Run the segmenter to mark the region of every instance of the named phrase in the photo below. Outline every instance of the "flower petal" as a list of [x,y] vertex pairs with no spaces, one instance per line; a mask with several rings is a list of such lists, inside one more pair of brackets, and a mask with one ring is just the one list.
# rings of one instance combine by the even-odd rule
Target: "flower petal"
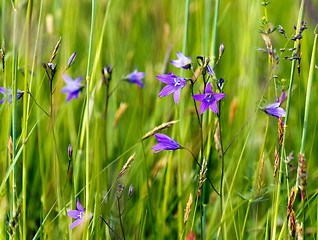
[[84,208],[82,206],[79,201],[79,198],[77,198],[77,209],[82,212],[84,212]]
[[71,230],[78,225],[84,222],[84,218],[80,219],[78,219],[73,222],[70,226],[70,230]]
[[211,106],[209,106],[212,111],[216,114],[218,114],[218,107],[216,102],[214,100],[214,102],[209,105]]
[[210,104],[211,103],[209,103],[205,100],[203,100],[200,105],[200,115],[202,115],[202,113],[206,111],[208,108]]
[[80,211],[76,210],[71,210],[67,212],[67,215],[72,218],[76,218],[75,219],[79,218],[80,214]]
[[159,97],[163,97],[171,94],[175,91],[176,91],[176,88],[174,86],[170,85],[166,85],[161,91],[159,94]]
[[160,75],[156,75],[157,79],[162,82],[168,84],[174,84],[174,78],[177,78],[177,76],[173,75],[172,71],[171,73],[167,74]]
[[272,116],[274,116],[278,118],[281,117],[285,117],[286,113],[287,112],[283,109],[279,107],[275,108],[272,108],[265,110],[266,113]]
[[67,74],[63,74],[62,77],[65,82],[65,83],[70,84],[74,83],[73,82],[73,79],[69,76]]
[[179,101],[180,97],[180,89],[179,89],[175,91],[173,96],[174,98],[175,104],[177,105]]
[[197,95],[192,95],[192,96],[196,101],[200,101],[200,102],[204,100],[205,96],[205,94],[199,94]]
[[1,92],[4,96],[6,93],[7,89],[3,87],[0,87],[0,94]]
[[212,90],[211,84],[209,81],[205,89],[205,93],[213,93]]
[[213,94],[216,101],[218,101],[225,97],[226,95],[227,94],[219,93],[215,93]]

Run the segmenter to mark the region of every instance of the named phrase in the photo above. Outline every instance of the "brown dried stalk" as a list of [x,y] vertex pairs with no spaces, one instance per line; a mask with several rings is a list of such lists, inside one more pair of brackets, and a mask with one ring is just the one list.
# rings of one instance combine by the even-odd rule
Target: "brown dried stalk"
[[179,121],[180,120],[173,120],[175,121],[171,121],[166,123],[161,124],[161,125],[156,127],[152,130],[145,134],[142,138],[142,140],[144,140],[148,138],[158,132],[173,125]]

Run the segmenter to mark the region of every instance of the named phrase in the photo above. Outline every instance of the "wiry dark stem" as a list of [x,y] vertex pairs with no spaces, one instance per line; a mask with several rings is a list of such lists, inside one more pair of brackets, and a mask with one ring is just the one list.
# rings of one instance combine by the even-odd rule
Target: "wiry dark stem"
[[31,93],[28,91],[27,93],[30,95],[38,107],[49,117],[51,116],[37,103],[37,102]]
[[122,230],[123,238],[125,240],[124,228],[123,228],[121,216],[120,205],[120,198],[117,198],[118,207],[119,215],[120,225]]
[[232,144],[238,135],[248,122],[250,120],[246,120],[246,121],[236,134],[231,141],[223,153],[223,155],[225,155],[229,148]]
[[117,88],[119,85],[124,79],[121,79],[117,84],[107,96],[107,98],[109,98]]
[[101,218],[108,227],[117,237],[118,238],[122,240],[122,239],[111,227],[106,221],[103,217],[104,216],[100,215]]
[[[180,148],[185,149],[191,154],[194,159],[196,163],[200,168],[200,169],[202,168],[201,164],[200,164],[195,156],[192,152],[192,151],[185,147],[180,145]],[[207,175],[206,177],[214,191],[220,196],[220,194],[216,189],[211,181]]]

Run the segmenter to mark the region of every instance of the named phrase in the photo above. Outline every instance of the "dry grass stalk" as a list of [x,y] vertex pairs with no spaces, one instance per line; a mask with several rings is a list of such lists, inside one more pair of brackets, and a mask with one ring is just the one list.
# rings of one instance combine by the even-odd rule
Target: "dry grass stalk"
[[284,124],[281,116],[279,119],[278,126],[279,142],[279,154],[281,151],[282,144],[283,142],[284,128]]
[[2,45],[1,52],[1,56],[2,68],[4,74],[5,71],[5,40],[3,40]]
[[297,221],[296,229],[298,237],[298,240],[303,240],[302,232],[303,228],[303,224],[301,223],[300,225]]
[[184,220],[184,224],[186,224],[188,220],[191,209],[192,204],[193,200],[192,194],[190,193],[189,199],[187,203],[186,210],[185,208]]
[[237,110],[238,102],[237,98],[235,97],[231,102],[230,106],[229,117],[229,125],[232,125],[233,124],[236,111]]
[[8,145],[9,157],[11,161],[13,157],[13,146],[12,137],[10,136],[9,138]]
[[61,42],[61,36],[55,47],[50,59],[49,63],[52,63],[56,56]]
[[292,238],[295,238],[296,226],[296,217],[294,212],[293,209],[290,215],[289,222],[288,222],[290,234]]
[[127,161],[118,175],[117,178],[118,179],[122,176],[124,175],[127,170],[131,165],[132,164],[136,154],[135,152],[134,154],[130,156],[130,157]]
[[263,154],[260,165],[259,169],[258,182],[258,192],[260,192],[262,181],[263,170],[264,164],[264,158],[265,160],[264,154]]
[[193,84],[197,81],[198,78],[201,71],[200,67],[199,67],[195,70],[194,75],[191,80]]
[[297,190],[296,186],[294,186],[291,191],[288,202],[287,211],[287,222],[288,222],[290,215],[293,210],[293,208],[292,210],[296,194],[296,190]]
[[119,121],[124,113],[128,107],[128,104],[126,103],[120,103],[120,107],[119,108],[116,112],[114,122],[114,127],[118,127],[117,126],[119,122]]
[[205,183],[206,178],[205,178],[207,170],[207,162],[204,157],[202,164],[202,165],[199,176],[199,184],[197,194],[199,198],[201,196],[201,192],[204,181]]
[[307,174],[306,169],[306,161],[304,155],[305,154],[299,154],[298,172],[299,176],[299,186],[301,190],[302,197],[302,201],[303,200],[305,196],[306,186],[307,185],[306,178]]
[[220,125],[217,119],[216,118],[217,123],[214,136],[215,143],[215,147],[219,154],[220,160],[222,157],[221,143],[220,136]]
[[180,120],[175,120],[173,121],[169,121],[171,122],[164,123],[156,127],[152,130],[145,134],[142,138],[142,140],[144,140],[148,138],[158,132],[173,125],[179,121]]
[[279,167],[279,163],[280,159],[276,146],[275,148],[275,158],[274,173],[274,182],[275,184],[278,169]]

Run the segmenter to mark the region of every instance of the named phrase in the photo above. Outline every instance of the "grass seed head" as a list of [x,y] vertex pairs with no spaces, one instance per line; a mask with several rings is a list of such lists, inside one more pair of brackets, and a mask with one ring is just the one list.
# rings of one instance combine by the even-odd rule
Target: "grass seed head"
[[295,238],[296,226],[296,217],[294,212],[293,209],[290,215],[289,222],[288,222],[290,234],[292,238]]
[[297,190],[296,186],[294,186],[291,191],[288,202],[287,211],[287,223],[288,221],[290,216],[292,211],[293,211],[293,206],[296,194],[296,190]]
[[116,112],[113,125],[114,127],[118,127],[117,126],[122,116],[125,112],[128,107],[128,104],[126,103],[120,103],[120,107],[119,108]]
[[135,152],[134,154],[130,156],[130,157],[127,161],[118,175],[117,178],[118,179],[122,176],[124,175],[127,170],[131,165],[132,164],[136,154]]
[[304,199],[305,195],[306,188],[307,184],[306,178],[307,174],[306,169],[306,161],[304,155],[305,154],[299,154],[298,172],[299,176],[299,186],[301,190],[302,195],[302,199]]
[[144,140],[148,138],[156,133],[161,131],[162,130],[171,126],[178,122],[180,120],[175,120],[165,123],[162,124],[156,127],[147,133],[142,137],[142,140]]
[[191,209],[192,204],[193,200],[192,194],[190,193],[189,199],[187,203],[186,210],[185,208],[184,220],[184,224],[186,224],[188,220]]
[[280,158],[276,147],[275,148],[275,157],[274,172],[274,182],[275,184],[278,169],[279,167],[279,162]]
[[203,184],[204,183],[206,179],[207,166],[207,162],[204,157],[202,164],[202,165],[199,176],[199,185],[197,193],[198,197],[202,196],[201,195],[201,192]]

